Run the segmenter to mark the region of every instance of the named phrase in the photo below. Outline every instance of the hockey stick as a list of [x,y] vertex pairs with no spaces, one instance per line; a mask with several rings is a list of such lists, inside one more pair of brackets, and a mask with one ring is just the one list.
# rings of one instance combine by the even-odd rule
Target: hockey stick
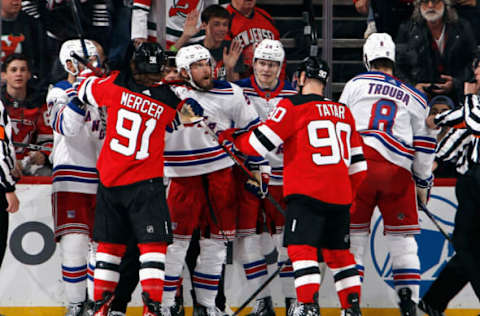
[[35,151],[52,151],[52,148],[45,146],[34,144],[28,144],[17,142],[13,142],[13,144],[16,148],[17,147],[28,149]]
[[435,219],[433,215],[422,201],[418,199],[418,204],[421,210],[425,213],[445,238],[453,245],[453,242],[450,235],[447,234],[444,230],[438,223]]
[[[215,138],[224,151],[227,153],[237,166],[239,166],[242,171],[252,180],[259,184],[257,179],[252,173],[236,155],[226,146],[218,141],[218,137],[214,131],[206,124],[204,118],[198,122],[202,128],[204,128],[211,136]],[[286,217],[285,210],[281,206],[277,200],[267,191],[266,197],[283,216]]]
[[232,315],[233,316],[237,316],[241,311],[247,307],[250,302],[273,280],[280,272],[282,268],[285,263],[290,262],[290,259],[286,261],[281,262],[277,269],[260,287],[253,293],[251,295]]
[[84,38],[84,34],[83,27],[82,27],[78,8],[76,2],[76,0],[70,0],[71,9],[75,27],[77,32],[77,35],[80,40],[82,48],[84,55],[85,58],[88,58],[88,53],[85,42]]
[[70,55],[79,62],[92,71],[95,75],[99,77],[103,77],[105,75],[105,71],[103,69],[95,67],[86,59],[80,56],[73,51],[72,51]]

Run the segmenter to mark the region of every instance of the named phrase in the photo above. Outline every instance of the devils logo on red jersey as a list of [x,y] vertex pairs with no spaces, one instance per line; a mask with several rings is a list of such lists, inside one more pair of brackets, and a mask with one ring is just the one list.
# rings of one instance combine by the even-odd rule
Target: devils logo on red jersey
[[172,17],[178,15],[182,16],[186,16],[198,6],[199,0],[176,0],[178,1],[174,1],[174,5],[169,9],[169,17]]

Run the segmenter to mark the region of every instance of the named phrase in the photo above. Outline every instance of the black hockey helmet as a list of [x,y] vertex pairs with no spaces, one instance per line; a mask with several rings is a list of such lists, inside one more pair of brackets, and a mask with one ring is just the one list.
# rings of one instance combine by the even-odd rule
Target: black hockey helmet
[[176,52],[172,51],[166,51],[164,52],[165,58],[165,66],[170,67],[176,67],[176,60],[175,62],[176,56]]
[[297,68],[297,72],[296,74],[298,78],[300,76],[301,72],[305,71],[307,78],[317,79],[326,84],[330,72],[328,64],[323,60],[321,58],[309,56],[302,61]]
[[159,73],[163,70],[166,60],[164,51],[160,44],[153,42],[144,42],[134,49],[133,55],[133,59],[135,66],[136,70],[139,74],[146,73]]

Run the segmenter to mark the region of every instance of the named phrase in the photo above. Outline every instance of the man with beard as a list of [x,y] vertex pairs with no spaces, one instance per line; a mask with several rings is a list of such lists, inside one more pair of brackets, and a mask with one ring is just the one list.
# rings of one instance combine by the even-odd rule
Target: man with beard
[[456,103],[462,99],[462,92],[463,84],[471,74],[470,66],[473,59],[475,48],[475,40],[471,29],[468,23],[458,18],[455,10],[451,8],[449,0],[417,0],[411,20],[401,26],[396,42],[397,46],[397,66],[396,71],[399,78],[413,85],[419,90],[431,97],[442,94],[451,97]]
[[[212,316],[216,315],[215,298],[218,290],[222,269],[226,256],[226,247],[225,242],[234,238],[237,211],[235,182],[232,169],[233,162],[219,145],[217,141],[204,130],[201,122],[193,122],[189,126],[179,129],[173,129],[166,135],[164,156],[165,164],[164,174],[170,179],[167,200],[172,220],[174,241],[168,250],[165,268],[165,288],[162,311],[163,315],[168,315],[173,309],[175,293],[182,270],[187,250],[193,232],[197,227],[201,230],[200,252],[192,278],[196,298],[198,305],[194,307],[194,315],[199,316],[207,315]],[[209,119],[205,122],[210,128],[220,131],[233,127],[245,130],[259,123],[259,119],[240,87],[226,81],[213,81],[213,58],[205,47],[197,44],[181,48],[176,55],[176,64],[182,78],[187,82],[187,86],[179,86],[174,90],[180,98],[193,98],[202,103],[205,110],[204,116]]]

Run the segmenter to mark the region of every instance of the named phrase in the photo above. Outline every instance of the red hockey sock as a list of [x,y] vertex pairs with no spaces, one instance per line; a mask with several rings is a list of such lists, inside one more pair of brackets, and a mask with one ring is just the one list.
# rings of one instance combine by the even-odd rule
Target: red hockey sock
[[94,300],[97,301],[103,299],[103,292],[109,292],[113,293],[118,283],[120,276],[118,270],[121,260],[126,249],[126,245],[109,243],[100,242],[96,254],[96,267],[94,273]]
[[337,250],[323,249],[322,252],[325,262],[332,272],[337,292],[342,308],[346,309],[350,307],[348,300],[348,295],[351,293],[357,293],[360,300],[361,288],[360,278],[353,255],[347,250]]
[[156,302],[162,302],[162,298],[165,274],[165,260],[167,245],[165,242],[158,242],[154,243],[150,243],[138,244],[140,251],[140,260],[141,264],[140,271],[140,281],[144,292],[148,293],[150,299]]
[[298,301],[302,303],[314,303],[314,295],[319,291],[321,277],[317,260],[317,248],[307,245],[289,245],[287,249],[288,250],[288,254],[292,262],[295,278],[295,285]]

